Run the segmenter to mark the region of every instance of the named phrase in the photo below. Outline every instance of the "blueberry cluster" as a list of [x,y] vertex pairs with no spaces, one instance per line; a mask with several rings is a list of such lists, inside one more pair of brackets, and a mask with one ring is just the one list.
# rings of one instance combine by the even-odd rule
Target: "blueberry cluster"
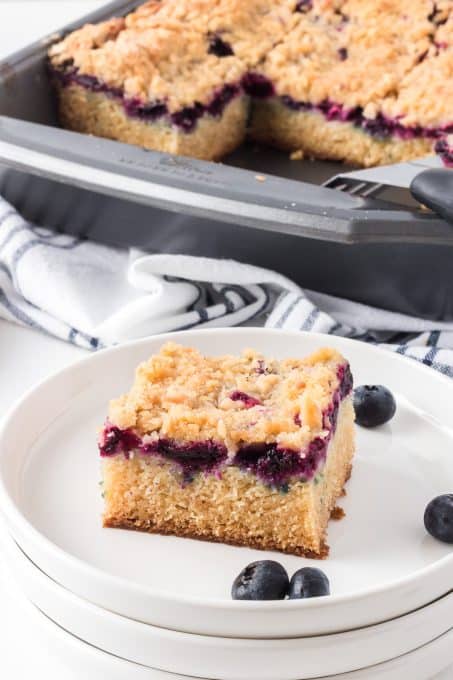
[[233,600],[282,600],[286,598],[291,599],[305,599],[315,597],[326,596],[330,594],[330,587],[328,578],[320,569],[309,567],[302,568],[295,572],[290,580],[284,567],[278,562],[271,560],[264,560],[251,563],[241,571],[234,581],[231,593]]

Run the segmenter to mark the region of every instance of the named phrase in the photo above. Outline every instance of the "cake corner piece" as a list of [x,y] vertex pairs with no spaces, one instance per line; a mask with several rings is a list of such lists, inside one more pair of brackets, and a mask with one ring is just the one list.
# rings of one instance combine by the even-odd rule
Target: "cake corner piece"
[[60,122],[66,129],[135,145],[141,148],[207,160],[218,160],[237,148],[245,137],[248,113],[248,99],[239,87],[244,68],[241,60],[232,54],[217,55],[209,50],[209,38],[202,32],[178,17],[176,5],[170,3],[153,1],[137,8],[124,18],[109,19],[98,24],[87,24],[67,35],[59,42],[51,46],[48,52],[48,67],[56,97]]
[[205,357],[195,350],[171,343],[139,367],[131,391],[111,404],[108,420],[100,437],[105,505],[104,526],[125,528],[206,540],[324,559],[328,553],[326,538],[327,525],[351,472],[354,449],[354,414],[351,395],[352,379],[348,362],[335,350],[324,348],[304,358],[275,360],[248,349],[239,356]]

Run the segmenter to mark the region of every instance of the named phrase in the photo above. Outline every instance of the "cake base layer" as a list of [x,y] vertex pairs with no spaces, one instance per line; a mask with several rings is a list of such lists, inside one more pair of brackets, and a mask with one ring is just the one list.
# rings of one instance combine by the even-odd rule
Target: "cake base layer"
[[367,133],[347,122],[329,121],[322,113],[314,111],[294,111],[277,99],[264,100],[254,106],[249,133],[254,140],[288,151],[300,151],[305,155],[328,160],[343,161],[365,167],[401,162],[421,157],[431,152],[433,148],[433,140],[419,137],[407,140],[396,137],[382,139]]
[[103,480],[105,504],[104,526],[141,530],[153,533],[168,534],[219,542],[316,558],[327,557],[326,531],[328,522],[351,471],[351,464],[354,451],[354,415],[351,397],[346,397],[340,406],[336,430],[328,446],[326,464],[314,481],[304,483],[299,481],[293,482],[285,492],[270,488],[259,481],[254,475],[231,466],[224,469],[221,476],[201,474],[184,486],[170,463],[154,457],[137,456],[127,459],[121,455],[103,460]]
[[244,140],[249,109],[248,96],[237,96],[227,105],[220,117],[205,115],[199,119],[195,129],[188,133],[163,120],[146,121],[127,115],[120,100],[101,92],[94,92],[76,83],[68,85],[56,84],[60,122],[64,128],[132,144],[148,149],[207,160],[217,160],[236,149]]

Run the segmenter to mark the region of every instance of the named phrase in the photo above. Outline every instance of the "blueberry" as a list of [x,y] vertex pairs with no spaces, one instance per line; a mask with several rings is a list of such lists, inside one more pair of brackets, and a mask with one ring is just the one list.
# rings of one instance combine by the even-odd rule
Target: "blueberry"
[[288,592],[289,584],[289,579],[286,571],[282,565],[275,561],[269,560],[264,560],[251,563],[237,576],[233,584],[231,593],[233,599],[240,600],[280,600],[285,598]]
[[220,58],[234,55],[233,49],[229,43],[223,40],[220,36],[216,35],[210,36],[210,40],[208,52]]
[[436,497],[427,505],[424,516],[424,522],[426,530],[435,538],[446,543],[453,543],[453,494],[445,494]]
[[306,13],[310,11],[312,9],[313,5],[313,1],[311,0],[298,0],[297,5],[296,3],[295,11],[301,13]]
[[356,418],[356,422],[363,427],[372,428],[383,424],[391,420],[395,414],[396,410],[396,402],[391,392],[385,387],[381,385],[363,385],[358,387],[354,391],[354,406]]
[[199,103],[195,103],[192,107],[185,107],[176,113],[172,114],[171,119],[173,123],[187,133],[192,132],[196,126],[198,119],[204,114],[204,107]]
[[318,568],[304,567],[297,571],[291,578],[289,589],[289,599],[302,599],[315,597],[326,596],[330,594],[330,588],[329,581],[326,575]]
[[266,76],[253,72],[249,72],[243,76],[241,83],[244,90],[249,96],[256,98],[266,99],[275,95],[275,88],[273,84]]

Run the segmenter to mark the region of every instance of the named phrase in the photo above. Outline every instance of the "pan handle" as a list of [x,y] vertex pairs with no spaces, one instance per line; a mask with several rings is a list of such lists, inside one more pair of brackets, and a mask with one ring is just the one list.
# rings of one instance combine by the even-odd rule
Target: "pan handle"
[[423,171],[415,177],[411,183],[410,188],[411,192],[415,199],[429,208],[453,226],[453,169],[443,168],[434,168]]
[[64,183],[68,183],[93,191],[179,213],[283,234],[347,244],[387,243],[442,244],[453,245],[453,229],[434,213],[424,213],[381,201],[353,196],[321,186],[240,169],[223,164],[149,151],[133,146],[12,118],[0,115],[0,163],[28,173],[42,176]]

